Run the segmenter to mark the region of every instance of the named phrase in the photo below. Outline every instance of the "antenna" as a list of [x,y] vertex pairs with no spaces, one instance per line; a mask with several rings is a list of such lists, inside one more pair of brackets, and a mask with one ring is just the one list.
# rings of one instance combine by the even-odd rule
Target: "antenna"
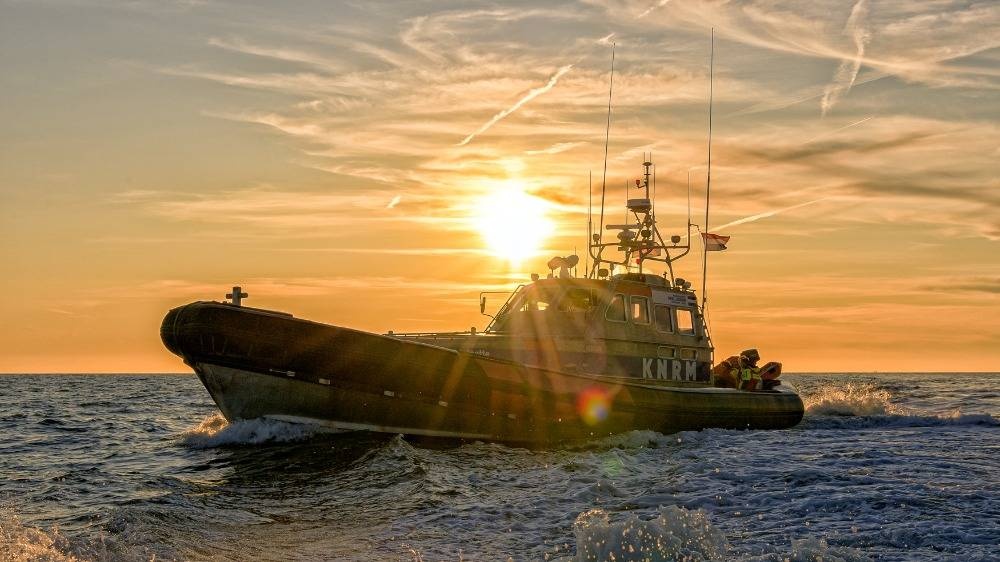
[[710,91],[708,119],[708,141],[707,162],[706,195],[704,230],[702,235],[703,249],[702,303],[702,314],[705,314],[705,309],[707,297],[707,244],[705,234],[709,233],[709,215],[710,193],[711,167],[712,114],[714,87],[714,28],[712,28],[711,33],[710,70]]
[[612,45],[612,54],[607,116],[603,171],[602,180],[602,187],[601,210],[600,227],[597,235],[602,238],[604,227],[604,214],[606,187],[607,164],[609,141],[612,101],[613,81],[615,54],[615,42]]
[[585,271],[588,279],[590,277],[589,259],[590,255],[590,247],[592,243],[592,171],[588,170],[588,219],[587,232],[588,254],[585,258]]
[[687,242],[690,247],[691,242],[690,238],[691,222],[691,206],[690,201],[691,201],[690,178],[690,170],[688,170],[687,175],[687,230],[688,238]]

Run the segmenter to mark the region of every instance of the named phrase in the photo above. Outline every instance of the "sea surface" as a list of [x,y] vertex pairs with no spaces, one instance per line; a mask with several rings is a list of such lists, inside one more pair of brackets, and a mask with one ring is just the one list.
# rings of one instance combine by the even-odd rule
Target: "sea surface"
[[803,393],[808,413],[799,427],[781,431],[706,430],[665,435],[649,431],[634,432],[573,447],[529,450],[495,444],[412,442],[397,436],[314,433],[300,426],[258,421],[227,424],[195,376],[73,375],[0,376],[0,560],[619,560],[853,561],[858,560],[1000,561],[1000,374],[828,374],[783,377]]

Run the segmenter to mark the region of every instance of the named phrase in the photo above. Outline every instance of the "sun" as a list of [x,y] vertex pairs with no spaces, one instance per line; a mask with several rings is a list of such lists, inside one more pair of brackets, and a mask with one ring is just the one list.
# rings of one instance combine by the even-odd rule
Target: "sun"
[[524,187],[514,182],[506,182],[478,200],[475,219],[475,226],[491,252],[515,265],[537,254],[542,245],[553,232],[555,228],[553,221],[548,217],[548,203],[525,192]]

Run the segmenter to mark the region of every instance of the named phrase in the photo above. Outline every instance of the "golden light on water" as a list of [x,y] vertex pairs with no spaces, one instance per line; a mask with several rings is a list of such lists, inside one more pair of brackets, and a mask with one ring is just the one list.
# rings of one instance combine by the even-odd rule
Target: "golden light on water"
[[554,231],[556,225],[548,215],[548,204],[543,200],[527,193],[522,184],[508,180],[477,201],[474,225],[491,253],[507,260],[514,265],[537,254],[545,242]]

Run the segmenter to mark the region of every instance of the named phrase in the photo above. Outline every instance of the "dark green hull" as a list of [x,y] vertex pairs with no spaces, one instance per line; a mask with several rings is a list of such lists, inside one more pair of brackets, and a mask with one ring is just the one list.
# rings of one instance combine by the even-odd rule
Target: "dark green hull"
[[803,416],[803,401],[790,389],[762,392],[745,392],[702,385],[688,387],[646,380],[561,372],[397,338],[301,320],[282,313],[211,302],[196,302],[170,311],[162,323],[161,336],[167,348],[193,367],[228,420],[267,418],[320,425],[336,429],[361,430],[529,444],[542,444],[581,440],[634,430],[669,432],[707,428],[777,429],[795,426]]

